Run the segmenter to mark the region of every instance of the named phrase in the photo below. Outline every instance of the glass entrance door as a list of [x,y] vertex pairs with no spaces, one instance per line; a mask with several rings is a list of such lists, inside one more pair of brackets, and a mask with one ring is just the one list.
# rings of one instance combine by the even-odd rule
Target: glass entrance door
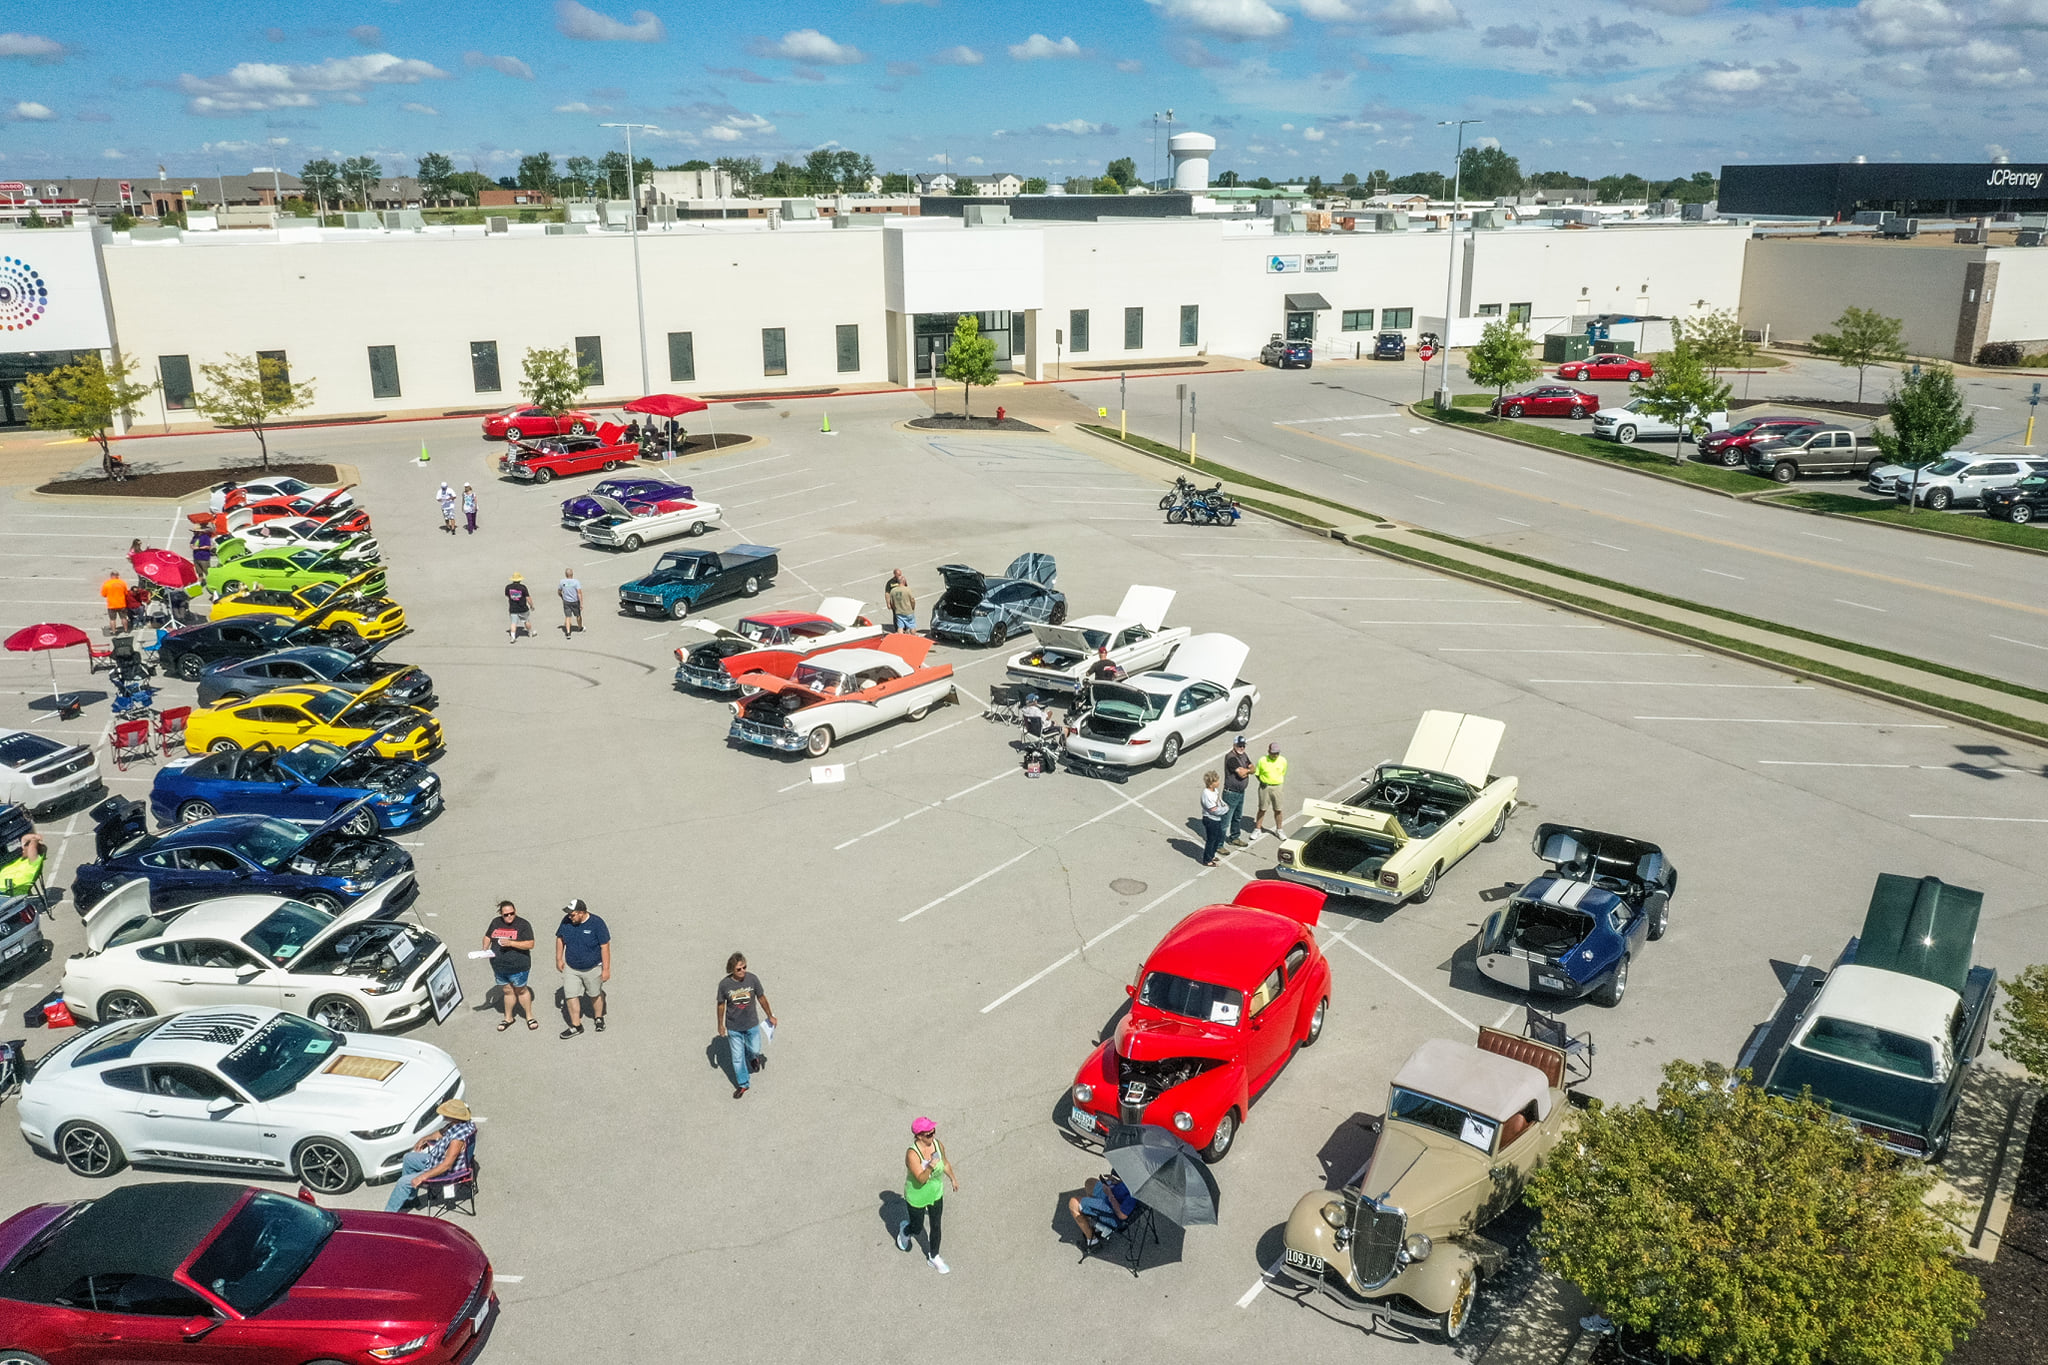
[[1313,341],[1315,333],[1315,313],[1311,311],[1291,311],[1286,314],[1285,335],[1287,341]]

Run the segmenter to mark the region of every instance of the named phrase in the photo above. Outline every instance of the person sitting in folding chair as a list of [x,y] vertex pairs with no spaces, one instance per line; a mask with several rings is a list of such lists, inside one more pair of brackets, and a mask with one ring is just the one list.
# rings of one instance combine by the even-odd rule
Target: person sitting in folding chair
[[1112,1174],[1087,1179],[1080,1195],[1068,1199],[1068,1211],[1083,1235],[1084,1250],[1092,1250],[1128,1223],[1138,1213],[1139,1205],[1121,1178]]
[[38,893],[45,860],[43,840],[39,834],[32,832],[23,836],[19,856],[0,867],[0,896],[26,896]]
[[395,1181],[385,1212],[402,1212],[414,1201],[422,1197],[427,1187],[464,1164],[476,1133],[474,1118],[468,1106],[461,1099],[450,1099],[439,1105],[436,1112],[449,1122],[422,1138],[403,1159],[401,1176]]

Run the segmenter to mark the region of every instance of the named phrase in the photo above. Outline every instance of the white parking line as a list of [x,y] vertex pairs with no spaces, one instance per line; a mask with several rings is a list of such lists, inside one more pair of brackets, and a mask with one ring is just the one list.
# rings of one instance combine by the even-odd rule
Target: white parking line
[[1808,537],[1821,539],[1838,543],[1842,543],[1842,539],[1808,531],[1803,531],[1801,534]]
[[1861,722],[1767,718],[1712,717],[1638,715],[1631,718],[1638,721],[1651,721],[1788,725],[1808,725],[1830,727],[1865,728],[1886,728],[1947,729],[1952,727],[1937,723],[1881,722]]
[[[746,534],[753,534],[763,527],[856,505],[857,499],[810,510],[777,518],[764,522],[749,522],[748,525],[753,529]],[[792,566],[791,571],[796,572]]]
[[1501,516],[1496,516],[1496,520],[1498,520],[1526,528],[1530,528],[1532,524]]
[[809,473],[808,469],[799,469],[788,471],[782,471],[769,475],[722,485],[719,491],[723,494],[731,489],[748,485],[788,478]]
[[1702,567],[1701,571],[1703,572],[1741,581],[1746,581],[1743,576]]
[[1930,555],[1925,557],[1931,562],[1935,562],[1962,567],[1975,567],[1971,563],[1963,562]]
[[1241,1309],[1249,1306],[1266,1286],[1268,1277],[1278,1273],[1283,1259],[1276,1259],[1257,1282],[1237,1301],[1236,1307]]
[[1710,511],[1706,509],[1696,507],[1689,509],[1699,514],[1721,519],[1728,519],[1727,514]]
[[1846,599],[1831,599],[1837,603],[1875,612],[1886,613],[1889,609],[1864,604]]
[[1533,649],[1509,647],[1459,647],[1439,646],[1439,652],[1510,653],[1556,655],[1598,655],[1602,656],[1699,658],[1705,656],[1696,652],[1595,650],[1547,649]]
[[1625,553],[1631,552],[1627,548],[1595,540],[1590,540],[1586,543]]
[[183,521],[182,504],[174,508],[169,527],[163,547],[166,551],[170,550],[175,542],[178,531]]
[[2027,823],[2048,824],[2048,818],[2036,817],[2008,817],[1961,815],[1921,814],[1909,814],[1908,819],[1925,820],[1959,821],[2005,823]]
[[1446,1003],[1381,960],[1349,940],[1348,929],[1332,937],[1330,944],[1341,942],[1379,968],[1395,980],[1420,996],[1455,1020],[1476,1033],[1480,1027],[1464,1017]]
[[1415,497],[1419,500],[1431,503],[1437,505],[1447,505],[1444,501],[1432,498],[1422,495],[1416,494]]
[[1356,476],[1347,473],[1341,476],[1347,479],[1360,484],[1370,484],[1372,481]]
[[1526,466],[1519,466],[1523,471],[1546,477],[1550,476],[1545,471]]
[[1832,761],[1757,760],[1758,764],[1764,766],[1799,766],[1932,771],[1975,777],[1988,773],[2035,774],[2036,769],[2008,766],[1979,767],[1944,764],[1879,763]]
[[944,903],[1021,861],[1044,846],[1034,845],[1011,858],[954,889],[932,900],[903,916],[899,917],[898,923],[907,922]]
[[747,468],[796,457],[794,452],[781,454],[731,465],[723,465],[717,466],[715,472],[730,472],[734,470]]
[[1808,684],[1737,684],[1706,682],[1642,681],[1603,679],[1565,679],[1529,678],[1528,683],[1565,684],[1606,686],[1642,686],[1727,689],[1740,690],[1815,690]]
[[1990,638],[2006,643],[2039,650],[2048,650],[2048,645],[2024,641],[1993,634]]

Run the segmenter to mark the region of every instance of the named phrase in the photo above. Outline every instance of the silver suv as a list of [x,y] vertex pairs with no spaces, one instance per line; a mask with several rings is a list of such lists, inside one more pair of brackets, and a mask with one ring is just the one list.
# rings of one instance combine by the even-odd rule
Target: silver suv
[[1901,503],[1911,502],[1937,511],[1954,506],[1981,505],[1986,490],[2013,486],[2030,474],[2048,472],[2048,460],[2029,460],[2008,456],[1987,455],[1960,450],[1918,471],[1917,479],[1910,473],[1900,473],[1893,486],[1896,498]]

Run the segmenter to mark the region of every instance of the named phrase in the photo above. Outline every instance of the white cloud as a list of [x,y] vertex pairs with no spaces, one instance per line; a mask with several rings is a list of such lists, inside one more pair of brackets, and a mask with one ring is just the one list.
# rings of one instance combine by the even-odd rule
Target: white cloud
[[1571,107],[1583,113],[1590,115],[1595,115],[1599,112],[1594,104],[1582,98],[1573,98],[1570,102]]
[[984,159],[978,156],[970,156],[965,159],[969,165],[981,166],[986,164]]
[[2010,154],[2008,148],[2001,144],[1988,142],[1985,146],[1985,153],[1994,161],[2009,159]]
[[1755,68],[1737,67],[1733,68],[1711,68],[1700,73],[1696,81],[1705,90],[1718,94],[1739,94],[1752,92],[1763,88],[1767,78],[1765,73]]
[[1715,0],[1630,0],[1634,6],[1648,9],[1670,15],[1681,16],[1691,16],[1703,13],[1710,9]]
[[752,47],[757,55],[813,65],[850,65],[865,62],[865,56],[858,48],[837,42],[815,28],[787,32],[780,40],[772,43],[759,39]]
[[666,37],[665,27],[657,16],[646,10],[634,11],[631,23],[620,20],[571,0],[555,0],[556,31],[572,39],[588,41],[662,42]]
[[1994,88],[2032,84],[2033,76],[2020,53],[2011,46],[1974,38],[1964,45],[1935,54],[1928,62],[1929,73],[1939,78],[1973,88]]
[[610,112],[610,108],[603,106],[594,106],[582,101],[574,101],[555,106],[552,111],[558,114],[596,115]]
[[101,154],[103,159],[112,160],[121,160],[127,157],[119,148],[104,148]]
[[1322,142],[1327,134],[1321,129],[1310,125],[1303,130],[1303,138],[1310,142]]
[[776,126],[765,117],[757,114],[728,113],[717,123],[705,129],[703,136],[714,141],[725,142],[738,142],[750,136],[768,137],[776,132]]
[[1953,44],[1960,40],[1964,22],[1962,14],[1942,0],[1863,0],[1856,7],[1851,20],[1856,37],[1871,51],[1925,50]]
[[378,26],[365,24],[350,29],[350,37],[363,46],[375,50],[381,50],[384,45],[383,34]]
[[62,44],[43,36],[20,32],[0,32],[0,58],[17,58],[39,63],[62,61],[68,50]]
[[1283,123],[1281,126],[1282,131],[1290,132],[1295,131],[1295,126],[1291,123]]
[[508,55],[492,55],[477,51],[469,51],[464,54],[465,65],[474,68],[488,68],[508,76],[524,80],[534,80],[534,72],[524,61]]
[[1389,0],[1373,14],[1373,22],[1381,31],[1389,33],[1408,33],[1429,32],[1466,26],[1467,20],[1450,0]]
[[1075,118],[1063,122],[1040,125],[1031,131],[1048,134],[1071,136],[1115,136],[1119,131],[1116,126]]
[[933,56],[932,60],[938,64],[961,66],[977,66],[983,64],[985,59],[982,53],[964,44],[955,46]]
[[425,116],[439,116],[440,112],[437,108],[419,102],[408,102],[400,106],[402,111]]
[[228,115],[274,109],[312,107],[321,102],[320,95],[341,103],[362,103],[358,91],[370,85],[413,84],[432,79],[446,79],[449,74],[424,61],[400,58],[387,52],[332,59],[316,64],[243,63],[215,78],[181,74],[178,85],[189,97],[187,109],[194,114]]
[[21,101],[13,105],[7,116],[10,121],[53,121],[59,116],[47,106],[33,101]]
[[1023,43],[1010,45],[1007,50],[1012,58],[1019,61],[1078,57],[1082,55],[1082,49],[1071,36],[1064,36],[1055,41],[1040,33],[1033,33]]
[[1366,16],[1349,0],[1300,0],[1300,8],[1305,17],[1325,23],[1360,23]]
[[1171,20],[1231,40],[1265,39],[1275,37],[1287,31],[1290,25],[1289,18],[1264,0],[1147,0]]

